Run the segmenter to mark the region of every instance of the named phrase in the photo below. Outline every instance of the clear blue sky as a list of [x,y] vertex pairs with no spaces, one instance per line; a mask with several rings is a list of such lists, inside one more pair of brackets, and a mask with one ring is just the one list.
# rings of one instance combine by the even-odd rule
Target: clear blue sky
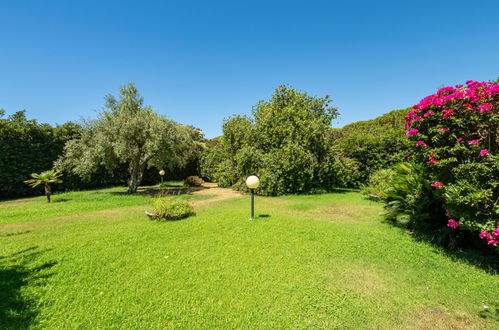
[[232,114],[248,113],[258,100],[268,98],[279,84],[285,83],[314,95],[330,94],[342,114],[334,126],[340,126],[354,121],[374,118],[390,110],[411,106],[443,84],[457,84],[469,79],[480,80],[496,79],[499,75],[499,0],[463,1],[147,1],[97,1],[5,0],[0,3],[0,108],[6,109],[8,114],[26,108],[29,116],[52,124],[92,117],[103,107],[105,93],[116,93],[118,86],[134,81],[147,102],[157,111],[177,121],[199,127],[211,138],[221,134],[222,119]]

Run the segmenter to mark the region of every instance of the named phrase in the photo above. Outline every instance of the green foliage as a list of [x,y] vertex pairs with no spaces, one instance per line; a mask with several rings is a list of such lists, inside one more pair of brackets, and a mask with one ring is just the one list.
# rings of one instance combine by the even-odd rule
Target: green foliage
[[347,159],[355,162],[357,169],[351,176],[343,176],[344,186],[349,187],[358,187],[367,183],[369,177],[375,172],[380,169],[388,168],[397,163],[404,161],[411,153],[410,143],[402,128],[404,121],[403,116],[409,111],[405,109],[390,112],[372,120],[356,122],[334,130],[334,135],[336,139],[335,145]]
[[337,155],[333,149],[331,122],[337,115],[337,110],[331,106],[329,96],[315,97],[286,86],[279,86],[269,101],[260,101],[253,109],[253,118],[237,115],[224,121],[222,138],[206,151],[201,162],[201,173],[206,177],[216,181],[223,187],[231,186],[239,190],[246,190],[244,182],[248,175],[258,175],[262,183],[256,193],[267,195],[278,195],[294,193],[302,193],[331,190],[337,183],[337,167],[341,165],[337,160]]
[[[39,173],[52,168],[53,163],[62,153],[64,145],[67,141],[79,137],[82,129],[80,125],[71,122],[55,127],[45,124],[40,124],[35,120],[26,118],[25,111],[19,111],[4,119],[0,117],[0,183],[0,199],[12,198],[31,195],[40,193],[38,189],[32,190],[22,182],[33,172]],[[121,183],[121,177],[109,175],[100,167],[89,181],[83,181],[78,177],[69,173],[64,173],[65,178],[64,183],[55,185],[58,190],[92,188]]]
[[387,193],[392,187],[392,181],[394,180],[394,176],[398,173],[394,169],[388,168],[390,169],[381,169],[371,174],[366,185],[361,186],[361,193],[373,200],[380,201],[386,200],[388,197]]
[[170,168],[178,164],[185,164],[192,155],[193,131],[192,127],[182,126],[155,113],[151,107],[143,105],[143,98],[132,83],[120,88],[120,96],[117,100],[112,94],[106,97],[106,110],[102,111],[99,119],[87,123],[80,137],[67,142],[64,151],[64,156],[60,158],[56,164],[58,168],[70,170],[74,173],[83,177],[88,177],[98,169],[99,165],[103,165],[111,172],[121,165],[126,164],[129,173],[128,186],[128,193],[134,193],[141,182],[144,172],[148,167],[163,168]]
[[[382,185],[389,188],[380,196],[386,204],[384,214],[387,219],[395,221],[408,227],[414,229],[426,230],[432,228],[440,227],[446,222],[442,220],[443,211],[440,206],[441,204],[440,199],[434,194],[427,176],[425,174],[423,166],[413,163],[399,163],[393,167],[393,172],[387,175],[388,182]],[[380,186],[371,188],[376,190]]]
[[165,198],[155,198],[151,203],[153,210],[151,218],[157,220],[176,220],[184,218],[194,214],[193,208],[189,202],[184,200],[177,200]]

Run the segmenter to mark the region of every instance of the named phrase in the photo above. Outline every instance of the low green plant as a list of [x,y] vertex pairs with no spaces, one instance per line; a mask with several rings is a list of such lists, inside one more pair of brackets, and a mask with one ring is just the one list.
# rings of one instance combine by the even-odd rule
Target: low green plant
[[391,183],[396,173],[396,171],[392,169],[380,169],[372,174],[369,178],[367,184],[361,187],[361,193],[366,196],[370,199],[378,201],[384,200],[388,197],[387,192],[391,187]]
[[151,201],[151,205],[153,209],[153,212],[147,213],[152,219],[159,220],[176,220],[184,218],[194,214],[193,208],[191,204],[187,201],[183,200],[176,200],[165,198],[157,198]]
[[408,162],[395,165],[391,174],[391,178],[386,182],[385,191],[382,195],[382,199],[386,204],[383,214],[387,219],[395,221],[408,227],[414,229],[428,229],[425,227],[438,227],[445,223],[443,216],[443,212],[440,206],[441,202],[439,196],[435,195],[430,186],[429,181],[426,177],[422,165]]

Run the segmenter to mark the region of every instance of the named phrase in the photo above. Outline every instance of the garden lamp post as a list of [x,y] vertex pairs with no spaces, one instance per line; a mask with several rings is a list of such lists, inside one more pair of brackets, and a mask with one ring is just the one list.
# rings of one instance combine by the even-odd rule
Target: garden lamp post
[[164,170],[160,170],[159,173],[159,174],[161,177],[161,183],[163,183],[163,178],[165,174],[165,171]]
[[250,189],[251,193],[251,216],[250,220],[254,220],[254,190],[259,187],[260,182],[258,177],[256,176],[249,176],[246,180],[246,184],[249,189]]

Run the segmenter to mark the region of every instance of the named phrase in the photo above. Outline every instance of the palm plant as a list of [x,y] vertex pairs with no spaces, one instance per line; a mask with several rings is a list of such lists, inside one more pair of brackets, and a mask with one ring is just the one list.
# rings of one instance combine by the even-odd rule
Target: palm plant
[[31,173],[32,179],[24,180],[24,182],[34,188],[42,184],[44,185],[45,190],[45,194],[47,198],[47,202],[50,203],[51,201],[50,197],[52,192],[50,184],[55,183],[62,183],[62,180],[60,178],[62,175],[62,171],[50,170],[49,171],[45,171],[39,174],[35,173]]

